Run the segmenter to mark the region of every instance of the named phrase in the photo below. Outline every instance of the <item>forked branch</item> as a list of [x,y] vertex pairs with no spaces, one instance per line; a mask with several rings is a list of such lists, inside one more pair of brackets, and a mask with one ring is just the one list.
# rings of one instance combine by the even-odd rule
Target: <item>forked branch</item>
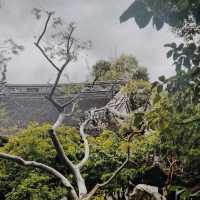
[[46,13],[48,14],[47,20],[46,20],[44,28],[41,34],[38,38],[37,42],[34,43],[36,47],[40,50],[43,55],[51,64],[58,72],[60,70],[48,56],[45,52],[40,45],[40,42],[45,34],[49,23],[51,17],[53,13],[51,12]]
[[69,103],[63,104],[63,105],[56,101],[53,97],[55,93],[55,91],[58,85],[63,72],[64,71],[66,67],[73,58],[72,57],[71,49],[73,45],[73,42],[72,35],[75,29],[73,26],[70,26],[70,31],[69,29],[68,37],[65,37],[67,45],[66,49],[65,60],[61,67],[57,66],[50,57],[46,54],[45,50],[41,47],[40,43],[44,36],[47,30],[48,25],[53,14],[52,12],[48,12],[47,15],[48,15],[43,29],[41,34],[39,35],[38,40],[34,43],[37,48],[39,49],[42,54],[53,67],[54,68],[56,69],[57,73],[57,75],[55,81],[47,98],[59,112],[61,112],[63,111],[65,107],[69,105]]

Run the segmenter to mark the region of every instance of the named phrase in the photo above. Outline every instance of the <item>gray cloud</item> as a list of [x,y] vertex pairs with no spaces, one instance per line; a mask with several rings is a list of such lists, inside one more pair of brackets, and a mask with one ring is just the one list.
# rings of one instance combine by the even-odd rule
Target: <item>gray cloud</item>
[[8,81],[14,83],[44,83],[54,78],[54,71],[33,45],[34,40],[32,36],[38,35],[41,30],[41,21],[35,20],[30,11],[35,7],[47,10],[54,10],[56,14],[64,18],[68,22],[75,21],[77,24],[76,36],[82,40],[92,40],[93,46],[87,53],[87,57],[82,54],[77,62],[70,65],[66,72],[69,73],[71,80],[76,81],[81,81],[85,79],[89,72],[86,66],[86,60],[90,66],[99,59],[109,59],[118,56],[122,53],[129,53],[134,55],[138,60],[140,64],[147,67],[152,81],[162,74],[170,75],[174,72],[171,63],[166,58],[166,50],[162,45],[178,39],[171,33],[169,27],[165,26],[162,30],[158,32],[150,25],[144,29],[139,29],[133,19],[120,25],[119,20],[120,14],[130,5],[133,0],[77,0],[8,0],[4,1],[3,6],[0,11],[0,21],[1,27],[0,35],[1,39],[5,39],[11,37],[18,42],[25,46],[25,50],[20,56],[15,56],[9,66],[8,77]]

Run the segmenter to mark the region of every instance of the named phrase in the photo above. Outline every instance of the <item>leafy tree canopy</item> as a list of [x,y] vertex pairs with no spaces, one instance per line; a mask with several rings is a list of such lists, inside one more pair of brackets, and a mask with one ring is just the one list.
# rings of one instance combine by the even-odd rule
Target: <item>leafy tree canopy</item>
[[115,60],[111,62],[103,60],[98,61],[92,68],[92,77],[96,80],[115,80],[124,79],[128,80],[132,79],[139,80],[148,80],[148,75],[147,70],[146,68],[139,65],[138,62],[134,56],[127,54],[122,54],[120,57]]

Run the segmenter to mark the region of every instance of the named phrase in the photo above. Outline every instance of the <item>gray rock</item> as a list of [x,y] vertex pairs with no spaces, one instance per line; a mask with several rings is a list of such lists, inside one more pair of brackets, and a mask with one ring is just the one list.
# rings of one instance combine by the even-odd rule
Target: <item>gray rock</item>
[[166,198],[159,193],[158,194],[158,189],[157,187],[144,184],[140,184],[136,186],[133,191],[130,195],[130,200],[166,200]]

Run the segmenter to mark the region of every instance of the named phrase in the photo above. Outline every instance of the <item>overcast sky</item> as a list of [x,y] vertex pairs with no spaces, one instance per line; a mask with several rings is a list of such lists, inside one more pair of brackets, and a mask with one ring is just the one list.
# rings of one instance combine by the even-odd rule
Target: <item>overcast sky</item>
[[13,57],[13,60],[9,63],[8,74],[8,83],[45,83],[54,80],[55,76],[55,72],[33,44],[35,35],[38,35],[41,31],[41,26],[45,19],[37,21],[31,13],[31,10],[35,7],[45,10],[54,10],[56,14],[64,18],[68,22],[73,21],[77,23],[76,36],[82,40],[91,40],[93,44],[92,48],[87,53],[81,54],[77,62],[70,65],[65,73],[69,75],[71,80],[76,81],[83,81],[89,76],[89,70],[87,66],[92,66],[98,59],[109,59],[114,58],[123,53],[132,54],[137,58],[140,64],[147,67],[150,75],[151,80],[155,80],[159,76],[163,74],[170,75],[174,72],[170,61],[166,59],[166,55],[167,49],[163,47],[163,44],[177,40],[171,32],[169,27],[165,26],[162,30],[158,32],[150,25],[143,29],[139,29],[134,20],[130,20],[120,25],[119,18],[122,13],[134,0],[46,0],[2,0],[3,2],[0,11],[0,40],[11,38],[25,47],[24,51],[21,55]]

